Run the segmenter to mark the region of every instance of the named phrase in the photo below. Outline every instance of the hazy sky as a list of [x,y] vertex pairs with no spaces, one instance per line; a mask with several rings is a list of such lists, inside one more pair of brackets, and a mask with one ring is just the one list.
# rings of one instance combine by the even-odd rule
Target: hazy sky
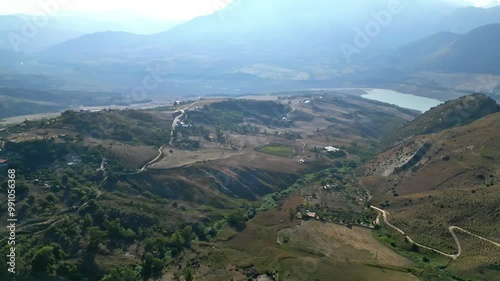
[[[225,6],[234,0],[0,0],[0,14],[8,14],[19,13],[36,14],[42,12],[41,3],[55,2],[66,3],[61,5],[61,11],[81,11],[93,13],[109,13],[113,10],[112,17],[147,17],[156,19],[173,20],[187,20],[197,16],[209,14]],[[467,2],[476,6],[487,6],[498,0],[446,0],[444,1],[459,3]]]
[[60,3],[61,11],[78,11],[94,13],[108,13],[114,11],[113,16],[119,15],[123,17],[146,17],[158,19],[179,20],[185,20],[193,18],[197,16],[210,14],[232,2],[234,0],[0,0],[0,14],[11,14],[18,13],[35,14],[43,12],[40,4],[54,2]]

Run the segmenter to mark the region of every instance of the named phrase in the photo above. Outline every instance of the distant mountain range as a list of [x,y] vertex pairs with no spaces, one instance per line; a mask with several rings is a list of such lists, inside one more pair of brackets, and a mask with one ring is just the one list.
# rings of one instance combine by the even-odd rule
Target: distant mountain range
[[[333,65],[346,64],[340,47],[342,43],[355,44],[356,28],[363,30],[377,19],[382,18],[389,13],[386,1],[372,1],[368,4],[364,1],[356,0],[359,4],[349,2],[320,0],[308,1],[285,1],[241,0],[235,8],[231,6],[215,14],[198,18],[165,32],[142,36],[133,34],[108,32],[86,35],[52,47],[41,53],[39,57],[56,63],[63,62],[79,63],[88,59],[95,59],[112,56],[129,55],[155,61],[167,56],[183,64],[191,61],[206,65],[207,56],[218,63],[217,68],[228,65],[223,71],[227,71],[234,67],[242,67],[259,63],[272,64],[287,68],[301,67],[306,63],[310,64],[327,62]],[[500,6],[488,9],[472,8],[456,8],[440,2],[433,1],[433,6],[426,0],[418,1],[402,1],[397,14],[391,15],[386,28],[372,40],[370,48],[364,48],[363,54],[356,63],[362,63],[363,58],[382,49],[391,49],[439,32],[468,32],[486,24],[500,22]],[[418,57],[434,56],[433,51],[437,48],[452,42],[460,36],[447,33],[441,33],[423,41],[417,41],[417,44],[432,44],[425,49],[417,45],[412,47],[421,52]],[[473,36],[486,32],[486,36],[495,35],[495,26],[490,29],[471,34]],[[420,21],[424,13],[428,20]],[[458,45],[468,44],[465,37],[463,43]],[[414,24],[418,18],[419,25]]]
[[468,7],[457,9],[442,18],[439,22],[437,28],[440,28],[444,31],[448,31],[456,33],[466,33],[471,31],[471,30],[481,26],[499,22],[500,10],[500,6],[493,6],[489,8]]
[[448,32],[439,33],[425,38],[405,46],[398,51],[395,62],[398,60],[404,61],[406,65],[411,65],[412,69],[436,70],[450,72],[489,73],[500,74],[500,38],[500,24],[489,24],[491,25],[482,26],[462,35]]
[[[456,73],[499,73],[498,60],[500,8],[458,8],[444,2],[427,0],[401,0],[399,5],[392,7],[384,0],[365,1],[355,0],[348,2],[337,0],[300,0],[292,1],[241,0],[212,15],[200,17],[160,33],[141,35],[125,32],[105,31],[78,36],[80,29],[67,24],[49,26],[24,46],[28,54],[8,59],[9,63],[0,64],[0,71],[17,71],[23,61],[23,73],[40,73],[66,80],[86,81],[90,86],[106,82],[111,88],[120,85],[124,89],[108,88],[109,91],[131,89],[136,81],[144,78],[146,66],[162,69],[162,79],[172,81],[168,87],[157,91],[169,91],[181,84],[196,83],[183,91],[196,92],[205,86],[209,88],[216,84],[225,88],[261,90],[274,90],[297,87],[321,87],[359,85],[373,87],[375,82],[400,82],[406,75],[421,71],[438,71]],[[5,34],[11,33],[8,22],[17,23],[17,30],[24,22],[15,17],[0,17],[4,41],[0,41],[0,49],[10,49]],[[354,52],[348,56],[342,46],[350,46]]]
[[[0,16],[0,49],[17,50],[22,51],[37,50],[55,45],[71,38],[75,38],[84,34],[83,32],[69,29],[62,25],[55,23],[49,23],[43,28],[39,28],[32,24],[28,16],[17,15],[9,16]],[[27,27],[31,23],[31,27]],[[23,42],[19,44],[15,42]]]
[[130,19],[127,24],[117,24],[110,21],[97,19],[93,18],[89,15],[83,15],[71,13],[62,13],[55,16],[51,16],[45,24],[41,19],[39,24],[33,20],[33,16],[21,14],[11,15],[0,15],[0,49],[13,49],[12,41],[21,40],[24,42],[19,46],[19,51],[26,52],[40,51],[41,50],[87,34],[92,34],[97,32],[114,31],[125,31],[144,34],[164,31],[180,23],[174,22]]

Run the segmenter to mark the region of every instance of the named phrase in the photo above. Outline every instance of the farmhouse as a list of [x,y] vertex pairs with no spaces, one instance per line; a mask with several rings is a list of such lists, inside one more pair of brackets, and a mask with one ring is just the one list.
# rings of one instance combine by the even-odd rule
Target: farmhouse
[[311,212],[308,210],[307,209],[306,215],[307,217],[312,218],[316,218],[316,214],[315,212]]
[[329,152],[337,152],[341,150],[337,148],[332,146],[328,146],[324,148],[326,149],[325,150]]

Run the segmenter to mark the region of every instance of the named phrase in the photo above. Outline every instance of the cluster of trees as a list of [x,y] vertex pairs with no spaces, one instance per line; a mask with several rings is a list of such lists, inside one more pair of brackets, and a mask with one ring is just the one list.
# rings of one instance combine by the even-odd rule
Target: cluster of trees
[[64,112],[58,122],[50,125],[50,127],[66,127],[79,133],[83,136],[86,136],[101,139],[107,139],[125,142],[134,142],[143,143],[149,145],[160,145],[169,142],[169,129],[162,124],[156,121],[152,115],[146,112],[133,110],[121,111],[81,112],[77,112],[69,110]]
[[[178,222],[160,221],[159,217],[164,215],[158,206],[167,200],[149,192],[139,191],[145,196],[140,199],[128,202],[132,207],[123,207],[122,200],[130,190],[137,187],[122,176],[125,167],[120,159],[102,146],[86,147],[81,143],[61,143],[52,139],[15,143],[8,143],[6,147],[14,160],[14,167],[19,170],[18,187],[20,212],[25,220],[40,222],[39,225],[30,225],[24,230],[28,233],[37,232],[37,235],[23,235],[19,237],[19,253],[23,257],[18,259],[17,270],[19,279],[35,276],[39,279],[61,278],[71,280],[139,280],[161,275],[163,269],[178,257],[184,249],[190,247],[193,240],[207,240],[217,235],[223,224],[219,222],[209,226],[201,223],[179,227]],[[96,257],[110,255],[117,251],[129,249],[131,245],[139,242],[145,245],[146,250],[137,266],[117,267],[108,272],[101,271],[103,267],[96,265]],[[126,118],[133,118],[141,122],[148,122],[148,116],[135,112],[128,112]],[[66,112],[66,119],[78,122],[84,113]],[[110,192],[100,198],[96,198],[99,184]],[[103,157],[107,159],[106,173],[97,170]],[[251,211],[244,209],[245,221],[255,215],[255,210]],[[192,271],[188,268],[183,271],[186,280],[192,280]],[[0,262],[5,262],[7,249],[2,249]],[[197,127],[198,132],[204,134],[208,131],[202,127]],[[7,186],[2,178],[0,185],[4,191]],[[114,128],[125,129],[124,124],[119,124]],[[8,280],[6,276],[1,273],[0,280]],[[68,166],[70,159],[77,164]],[[31,160],[42,158],[39,163]],[[102,115],[113,114],[105,111]],[[108,181],[103,181],[107,174]]]
[[226,217],[226,219],[229,225],[237,229],[237,230],[241,230],[245,227],[245,223],[256,215],[256,211],[255,208],[251,207],[247,209],[246,210],[241,208],[235,210],[229,213]]
[[202,124],[215,127],[220,128],[224,130],[238,130],[239,124],[244,123],[244,117],[242,113],[233,111],[225,110],[218,110],[213,108],[209,106],[205,106],[203,110],[199,111],[190,112],[188,116],[189,120],[196,124]]
[[[84,214],[67,215],[58,223],[53,225],[44,234],[42,239],[22,236],[19,241],[22,258],[18,258],[17,271],[17,277],[22,278],[32,276],[44,279],[54,275],[72,280],[146,280],[152,277],[160,277],[165,267],[182,253],[185,249],[190,247],[193,240],[201,240],[205,241],[217,235],[217,229],[200,223],[179,228],[168,235],[147,231],[140,226],[136,230],[126,227],[119,218],[112,219],[106,211],[93,200]],[[144,241],[144,253],[139,264],[133,267],[116,267],[107,273],[100,271],[95,263],[95,258],[97,254],[105,255],[120,249],[126,249],[137,241]],[[184,276],[192,281],[192,273],[190,269],[184,269]],[[4,262],[9,249],[5,246],[0,252]],[[3,271],[0,275],[1,280],[8,280]]]
[[[221,123],[222,125],[216,127],[214,132],[202,125],[198,126],[195,125],[188,128],[178,128],[174,133],[174,139],[176,144],[178,144],[178,147],[186,149],[199,149],[199,143],[192,140],[188,137],[194,136],[198,136],[203,139],[210,142],[215,141],[222,143],[227,143],[227,138],[225,132],[226,130],[232,133],[247,134],[259,134],[260,132],[259,128],[250,124],[245,124],[241,125],[228,123]],[[197,119],[195,122],[204,122]],[[208,123],[205,120],[204,124]]]
[[286,116],[290,109],[284,105],[279,103],[268,101],[240,100],[231,100],[212,104],[208,106],[206,106],[200,111],[195,111],[190,113],[188,118],[195,123],[208,125],[216,127],[222,130],[234,132],[242,134],[254,134],[259,132],[257,127],[245,124],[241,125],[247,119],[251,119],[266,126],[275,127],[286,127],[287,123],[282,120]]
[[11,168],[18,168],[23,167],[28,169],[43,166],[48,166],[52,164],[57,160],[64,160],[64,156],[68,154],[68,148],[64,145],[55,143],[54,139],[45,139],[41,140],[36,140],[28,142],[7,142],[5,146],[5,151],[16,155],[11,160]]
[[211,107],[217,110],[225,110],[235,112],[240,112],[246,118],[253,118],[260,121],[264,124],[269,125],[278,125],[290,110],[288,107],[280,103],[269,101],[245,100],[231,100],[212,104]]
[[183,135],[190,136],[201,136],[207,139],[208,141],[208,136],[210,135],[211,131],[204,126],[202,125],[194,125],[188,128],[178,128],[178,129]]
[[174,133],[174,139],[175,141],[173,142],[176,147],[182,150],[196,150],[200,148],[201,146],[200,141],[198,140],[194,140],[189,138],[185,135],[181,135],[183,136],[179,138],[177,133]]
[[[35,178],[49,185],[44,190],[43,194],[27,191],[28,197],[21,197],[22,202],[33,220],[39,220],[56,217],[57,221],[39,237],[23,236],[20,263],[20,277],[31,275],[48,276],[57,276],[74,280],[129,280],[145,279],[160,276],[165,267],[181,255],[184,250],[190,247],[193,240],[205,241],[217,235],[219,226],[215,225],[208,226],[201,223],[179,226],[180,222],[172,223],[159,219],[162,209],[157,207],[166,202],[150,187],[148,193],[143,191],[147,186],[136,187],[141,180],[148,182],[148,178],[116,176],[116,172],[125,170],[119,160],[102,147],[88,148],[78,143],[67,144],[55,143],[53,139],[19,144],[9,144],[8,149],[17,154],[20,160],[24,161],[26,157],[44,157],[51,160],[40,164],[41,168],[26,169],[26,173],[20,173],[31,181]],[[86,126],[84,115],[97,116],[107,122],[117,117],[118,123],[113,129],[117,132],[137,129],[141,122],[154,122],[150,115],[142,112],[126,111],[122,116],[113,112],[93,113],[66,112],[63,118],[69,124],[82,124]],[[108,272],[100,272],[95,262],[96,255],[109,255],[118,250],[129,249],[131,245],[138,242],[144,245],[144,252],[139,263],[134,266],[124,267],[117,267]],[[262,104],[244,103],[245,107],[240,107],[239,102],[229,102],[224,109],[236,116],[253,116],[264,112],[264,119],[274,114],[272,108],[283,106],[275,103],[266,103],[263,109],[259,108]],[[337,167],[306,176],[303,180],[299,180],[289,189],[267,196],[274,204],[302,186],[316,181],[337,171]],[[238,230],[256,215],[256,209],[246,206],[225,214],[225,222]],[[194,126],[185,133],[180,130],[183,135],[196,134],[203,136],[212,133],[203,126]],[[110,164],[106,168],[108,175],[108,181],[103,181],[104,173],[95,171],[104,156]],[[66,166],[68,149],[81,160],[81,165]],[[110,192],[96,200],[96,187],[101,184]],[[140,199],[128,201],[125,190],[143,195]],[[216,127],[215,136],[221,142],[225,139],[222,127]],[[187,280],[192,279],[192,272],[188,268],[183,273]],[[244,130],[256,130],[251,126],[243,125]],[[97,124],[97,119],[91,119]]]
[[130,118],[146,122],[152,122],[154,121],[154,117],[150,114],[146,112],[142,111],[134,110],[129,110],[125,111],[124,115]]
[[[286,139],[290,140],[294,140],[294,141],[298,139],[302,139],[302,137],[300,133],[294,133],[290,131],[287,131],[283,133],[282,132],[281,136]],[[276,134],[278,134],[277,132]]]
[[[95,167],[98,167],[103,157],[109,160],[108,170],[123,171],[124,167],[123,161],[116,155],[110,152],[101,146],[93,147],[89,147],[76,143],[69,144],[56,142],[54,139],[42,139],[22,142],[5,142],[5,151],[10,155],[9,160],[9,168],[21,171],[24,177],[45,177],[55,181],[63,177],[65,173],[61,174],[54,173],[57,166],[56,171],[64,170],[65,172],[70,173],[69,177],[75,178],[80,178],[82,182],[97,179],[91,176],[95,174]],[[64,168],[69,161],[73,162],[77,161],[79,165],[66,169]],[[72,169],[76,169],[76,172],[71,172]],[[54,175],[60,175],[56,178]]]

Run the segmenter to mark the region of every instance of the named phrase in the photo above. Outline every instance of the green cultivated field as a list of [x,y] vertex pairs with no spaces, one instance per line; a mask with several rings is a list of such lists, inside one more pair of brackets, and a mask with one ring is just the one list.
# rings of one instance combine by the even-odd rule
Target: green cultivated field
[[260,152],[272,155],[284,157],[288,157],[292,156],[295,152],[295,150],[291,147],[285,145],[279,144],[271,144],[269,145],[263,146],[257,149]]

